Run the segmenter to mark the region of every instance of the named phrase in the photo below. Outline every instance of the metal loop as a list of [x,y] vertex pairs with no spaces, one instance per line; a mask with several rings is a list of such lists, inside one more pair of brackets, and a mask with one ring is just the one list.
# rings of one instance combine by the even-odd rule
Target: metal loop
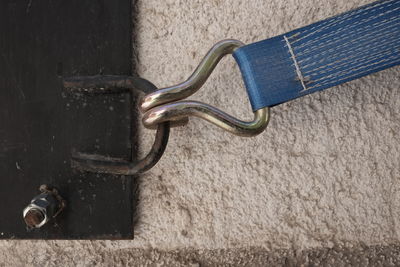
[[221,59],[227,54],[231,54],[238,48],[244,45],[241,41],[228,39],[220,42],[213,46],[190,77],[185,82],[169,87],[160,89],[152,93],[147,95],[142,99],[140,107],[142,112],[144,112],[143,123],[147,128],[155,129],[157,124],[168,121],[175,123],[180,122],[190,116],[195,116],[206,120],[236,135],[243,136],[253,136],[259,134],[267,127],[269,120],[269,107],[255,111],[254,121],[247,122],[237,119],[216,108],[201,102],[193,101],[187,101],[175,102],[186,98],[198,91],[206,81]]
[[80,170],[99,173],[107,173],[121,175],[133,175],[145,172],[150,169],[159,161],[163,154],[167,145],[170,130],[169,122],[158,124],[156,135],[152,148],[144,158],[133,162],[128,162],[97,155],[87,154],[73,151],[71,163],[72,167]]
[[[151,149],[144,158],[136,161],[125,161],[104,156],[88,154],[72,151],[72,158],[71,163],[72,167],[80,170],[101,173],[106,173],[122,175],[132,175],[144,172],[153,167],[159,160],[163,154],[168,143],[170,128],[170,122],[165,122],[157,125],[157,130],[154,143]],[[128,92],[135,96],[139,92],[149,93],[155,91],[156,87],[148,81],[137,77],[125,76],[105,75],[107,76],[95,76],[73,77],[64,79],[64,88],[74,92],[81,92],[97,94],[115,93]],[[132,147],[132,150],[136,148]]]

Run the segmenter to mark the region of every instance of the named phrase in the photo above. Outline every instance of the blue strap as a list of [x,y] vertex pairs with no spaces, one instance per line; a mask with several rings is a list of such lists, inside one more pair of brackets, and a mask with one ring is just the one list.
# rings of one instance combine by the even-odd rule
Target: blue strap
[[241,47],[234,52],[234,56],[241,70],[252,106],[253,110],[269,107],[367,75],[400,64],[400,0],[385,0],[374,3],[282,35],[269,39]]

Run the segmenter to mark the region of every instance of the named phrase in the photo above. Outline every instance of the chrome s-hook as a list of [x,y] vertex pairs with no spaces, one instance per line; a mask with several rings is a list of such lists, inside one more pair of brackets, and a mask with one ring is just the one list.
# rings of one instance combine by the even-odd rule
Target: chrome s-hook
[[195,116],[206,120],[236,135],[250,137],[261,133],[267,127],[270,116],[270,111],[269,107],[263,108],[255,111],[253,120],[248,122],[240,120],[214,107],[204,103],[195,101],[179,101],[190,96],[199,90],[209,77],[216,66],[223,57],[228,54],[232,54],[237,49],[245,44],[237,40],[228,39],[219,42],[212,47],[203,59],[191,76],[184,82],[173,86],[160,89],[144,96],[141,102],[140,108],[144,115],[142,120],[145,127],[155,129],[159,123],[171,122],[171,126],[187,122],[189,116]]

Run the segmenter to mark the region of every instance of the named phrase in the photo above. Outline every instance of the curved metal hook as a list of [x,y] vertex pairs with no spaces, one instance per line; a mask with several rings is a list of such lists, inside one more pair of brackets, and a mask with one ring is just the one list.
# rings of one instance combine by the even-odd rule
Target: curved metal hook
[[169,121],[174,125],[186,120],[188,116],[195,116],[206,120],[234,134],[241,136],[253,136],[259,134],[267,127],[270,116],[268,107],[258,110],[254,112],[254,120],[248,122],[237,119],[216,108],[201,102],[193,101],[185,101],[175,102],[190,96],[200,89],[220,61],[225,55],[233,53],[237,49],[245,44],[237,40],[223,40],[212,47],[193,73],[185,82],[169,87],[161,89],[147,95],[142,99],[140,107],[145,114],[142,121],[145,127],[154,129],[160,123]]
[[184,82],[170,87],[162,88],[154,92],[147,95],[142,99],[140,107],[142,112],[145,112],[152,108],[163,104],[181,100],[190,96],[196,92],[201,88],[213,71],[219,62],[225,55],[233,53],[238,48],[244,45],[241,41],[229,39],[228,40],[224,40],[214,45],[203,59],[190,77]]
[[246,137],[254,136],[262,132],[267,127],[270,116],[269,109],[260,109],[255,112],[253,121],[248,122],[237,119],[226,113],[214,107],[204,103],[195,101],[180,101],[154,108],[144,114],[142,121],[145,127],[152,128],[160,123],[182,119],[188,116],[195,116],[204,119],[233,134]]

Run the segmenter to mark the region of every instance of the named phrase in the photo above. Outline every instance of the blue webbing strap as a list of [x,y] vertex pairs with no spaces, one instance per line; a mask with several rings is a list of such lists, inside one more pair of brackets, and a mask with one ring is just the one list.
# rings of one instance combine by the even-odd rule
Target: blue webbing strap
[[400,64],[400,0],[387,0],[373,3],[340,15],[273,38],[241,47],[234,52],[234,56],[241,70],[252,106],[253,110],[276,105],[321,90]]

